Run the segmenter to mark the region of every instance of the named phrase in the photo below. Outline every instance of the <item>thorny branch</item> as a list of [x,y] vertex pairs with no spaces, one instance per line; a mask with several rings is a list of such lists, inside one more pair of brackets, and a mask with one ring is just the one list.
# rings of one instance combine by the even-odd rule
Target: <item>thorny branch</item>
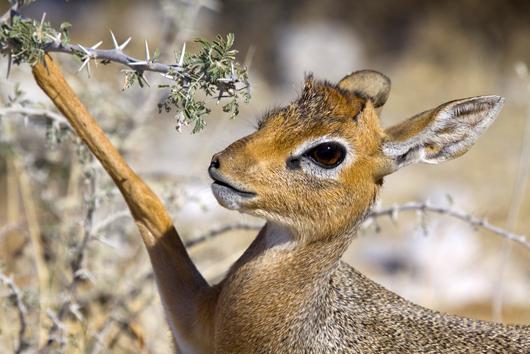
[[[427,202],[410,202],[402,204],[397,204],[391,207],[372,211],[368,215],[366,221],[377,219],[383,217],[389,217],[393,220],[396,220],[401,212],[410,212],[431,213],[443,215],[460,220],[468,224],[477,229],[481,228],[507,239],[520,244],[530,250],[530,242],[525,235],[516,234],[490,223],[487,219],[474,216],[470,214],[447,207],[431,205]],[[264,226],[248,223],[235,223],[225,225],[212,229],[201,235],[186,243],[186,246],[190,247],[202,242],[209,240],[224,233],[235,230],[258,230]]]
[[[441,206],[432,205],[427,202],[408,202],[401,204],[397,204],[390,207],[372,211],[367,217],[367,221],[383,217],[389,217],[396,221],[400,212],[409,212],[414,211],[424,213],[431,213],[448,216],[464,222],[470,225],[474,228],[481,228],[506,239],[520,244],[530,250],[530,242],[526,235],[517,234],[492,224],[487,219],[474,216],[468,213],[462,212],[452,208]],[[200,235],[184,242],[186,247],[193,247],[228,232],[236,230],[258,230],[262,228],[262,224],[239,222],[219,226],[211,229]],[[98,232],[117,220],[129,216],[128,211],[124,210],[111,215],[97,224],[94,228]]]
[[158,105],[159,111],[176,111],[177,129],[194,123],[193,133],[201,130],[206,124],[204,118],[211,111],[204,102],[195,98],[199,91],[216,99],[218,104],[222,99],[231,98],[221,108],[233,118],[239,114],[239,98],[247,102],[250,98],[250,87],[248,80],[247,69],[236,61],[237,50],[233,50],[234,34],[229,34],[224,38],[219,36],[211,42],[201,39],[196,40],[201,46],[198,52],[193,54],[186,53],[186,42],[179,53],[175,53],[175,63],[166,64],[159,62],[160,54],[158,49],[151,53],[147,40],[145,43],[145,57],[141,59],[133,57],[123,52],[131,40],[131,36],[120,44],[112,31],[110,31],[113,44],[113,49],[99,49],[103,41],[90,46],[69,43],[69,23],[63,23],[58,31],[45,21],[45,13],[40,21],[22,17],[19,12],[19,3],[15,2],[9,12],[0,19],[0,53],[8,57],[8,76],[12,64],[29,63],[31,66],[44,61],[44,54],[53,52],[64,53],[75,56],[81,60],[79,71],[85,69],[91,77],[91,62],[106,64],[113,62],[126,66],[123,89],[127,89],[136,83],[141,87],[150,85],[145,73],[150,72],[161,74],[169,83],[157,86],[168,93]]
[[486,218],[479,218],[467,213],[462,212],[451,208],[431,205],[427,202],[410,202],[399,205],[395,205],[391,207],[373,211],[369,214],[368,219],[373,219],[384,216],[391,217],[394,221],[400,212],[415,211],[425,213],[434,213],[444,215],[461,220],[475,228],[482,228],[493,233],[520,244],[530,250],[530,242],[526,236],[513,233],[492,224]]
[[22,353],[28,346],[25,336],[28,322],[26,318],[27,312],[27,308],[25,304],[20,290],[15,284],[12,279],[13,278],[8,277],[0,272],[0,282],[4,284],[10,291],[12,299],[17,309],[19,322],[18,343],[16,347],[14,352],[17,354]]

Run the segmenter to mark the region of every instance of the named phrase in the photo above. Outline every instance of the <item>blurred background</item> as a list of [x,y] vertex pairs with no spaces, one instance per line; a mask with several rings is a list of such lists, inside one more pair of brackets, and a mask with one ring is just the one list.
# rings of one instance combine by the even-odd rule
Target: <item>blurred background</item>
[[[506,105],[495,123],[463,158],[443,164],[413,166],[387,178],[378,208],[420,200],[473,215],[519,234],[530,235],[530,193],[526,187],[530,157],[530,80],[525,66],[530,62],[530,2],[521,0],[406,1],[320,1],[253,1],[249,0],[127,1],[39,0],[22,11],[27,16],[40,19],[43,13],[56,26],[65,21],[72,23],[71,42],[92,45],[104,39],[103,48],[111,47],[110,28],[121,41],[133,37],[126,53],[142,58],[145,39],[162,53],[162,61],[171,62],[185,41],[192,52],[195,37],[213,38],[217,34],[235,33],[239,60],[249,64],[252,98],[235,120],[229,120],[211,100],[212,111],[205,130],[192,136],[190,129],[178,134],[171,114],[158,114],[157,106],[162,90],[134,88],[121,92],[123,76],[118,65],[92,67],[93,77],[88,79],[86,72],[75,73],[81,63],[72,57],[55,53],[75,90],[134,167],[165,200],[184,239],[193,240],[213,230],[238,222],[260,226],[263,221],[221,209],[211,194],[207,169],[212,154],[255,129],[256,121],[266,109],[288,103],[300,93],[304,73],[312,72],[319,78],[336,81],[351,71],[366,68],[380,70],[392,79],[392,91],[382,116],[384,127],[453,99],[490,93],[506,97]],[[139,236],[115,187],[74,137],[43,121],[0,114],[0,272],[12,275],[28,308],[27,339],[29,349],[48,343],[67,352],[129,352],[166,353],[170,345],[170,337],[150,272],[150,266]],[[344,259],[381,284],[408,299],[429,308],[480,319],[530,324],[530,250],[492,233],[443,215],[403,212],[393,221],[385,217],[365,226],[361,235],[353,242]],[[253,239],[255,231],[231,230],[189,248],[190,253],[207,279],[215,284]],[[0,288],[0,306],[6,315],[0,317],[0,352],[10,352],[16,345],[19,326],[9,287]],[[29,100],[51,106],[31,78],[29,66],[14,67],[10,79],[0,81],[2,105],[9,101],[17,82]],[[80,257],[79,252],[83,239],[89,240]],[[0,6],[2,14],[9,7],[5,0]],[[5,77],[6,64],[3,60],[1,76]]]

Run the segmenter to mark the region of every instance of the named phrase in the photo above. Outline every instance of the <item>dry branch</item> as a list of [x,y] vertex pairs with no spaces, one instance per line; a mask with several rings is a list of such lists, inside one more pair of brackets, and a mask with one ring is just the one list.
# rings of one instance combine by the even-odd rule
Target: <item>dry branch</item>
[[399,205],[395,205],[389,208],[374,211],[369,214],[368,218],[375,218],[383,216],[388,216],[395,219],[400,212],[413,211],[427,213],[434,213],[444,215],[461,220],[475,228],[482,228],[507,239],[518,243],[530,250],[530,242],[526,237],[526,236],[513,233],[492,224],[484,218],[479,218],[467,213],[455,210],[450,208],[439,206],[433,206],[426,202],[411,202]]
[[[377,219],[383,217],[388,217],[396,221],[399,213],[405,212],[409,212],[432,213],[447,216],[461,221],[475,228],[481,228],[506,239],[510,241],[515,242],[530,250],[530,240],[524,235],[514,233],[492,224],[484,218],[480,218],[448,207],[432,205],[426,202],[407,202],[409,203],[397,204],[391,207],[375,210],[371,212],[367,215],[367,221]],[[220,226],[209,230],[203,234],[185,243],[187,247],[191,247],[225,233],[235,230],[258,230],[263,226],[250,223],[234,223]]]

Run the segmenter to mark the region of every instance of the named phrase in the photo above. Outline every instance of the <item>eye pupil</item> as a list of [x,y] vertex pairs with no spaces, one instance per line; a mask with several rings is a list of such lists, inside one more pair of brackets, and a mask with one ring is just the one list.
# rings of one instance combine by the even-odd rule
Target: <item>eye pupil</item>
[[328,142],[319,145],[311,149],[308,154],[312,160],[323,167],[327,168],[331,168],[335,167],[341,163],[344,159],[345,155],[345,150],[340,144],[332,142]]

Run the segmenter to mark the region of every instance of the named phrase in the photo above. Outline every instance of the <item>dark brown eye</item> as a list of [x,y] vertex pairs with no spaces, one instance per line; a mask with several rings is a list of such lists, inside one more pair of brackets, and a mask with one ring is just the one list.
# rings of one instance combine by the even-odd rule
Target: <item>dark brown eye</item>
[[325,168],[333,168],[337,166],[344,160],[346,153],[345,148],[341,145],[337,143],[333,142],[327,142],[316,146],[307,152],[306,155],[308,156],[318,165]]

